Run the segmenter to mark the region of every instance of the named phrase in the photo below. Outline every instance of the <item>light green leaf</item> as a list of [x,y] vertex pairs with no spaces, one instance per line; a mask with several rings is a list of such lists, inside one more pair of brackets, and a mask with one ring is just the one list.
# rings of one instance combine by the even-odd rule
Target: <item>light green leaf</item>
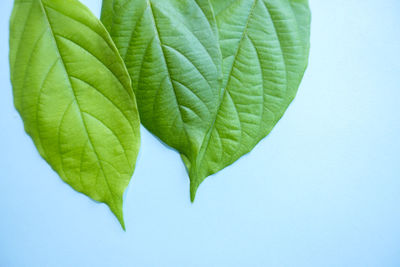
[[[252,150],[257,143],[269,133],[282,116],[295,95],[307,65],[309,46],[310,13],[307,0],[199,0],[195,1],[163,0],[103,0],[102,19],[123,56],[133,81],[134,90],[138,92],[138,103],[143,124],[162,140],[179,151],[188,169],[191,183],[191,196],[193,201],[198,187],[204,179],[231,164],[243,155]],[[220,65],[223,78],[219,84]],[[223,57],[220,62],[219,48]]]
[[139,120],[135,97],[132,90],[129,75],[115,45],[101,22],[83,5],[78,0],[15,0],[10,26],[10,63],[15,105],[23,120],[26,132],[31,136],[42,157],[47,161],[66,183],[95,200],[107,204],[118,219],[124,229],[122,205],[123,201],[122,197],[133,173],[139,148]]

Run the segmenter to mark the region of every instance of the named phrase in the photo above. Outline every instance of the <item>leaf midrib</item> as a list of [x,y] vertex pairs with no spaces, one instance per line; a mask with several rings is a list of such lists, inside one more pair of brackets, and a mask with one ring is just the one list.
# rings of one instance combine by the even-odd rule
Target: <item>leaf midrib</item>
[[66,74],[68,80],[69,86],[72,92],[74,97],[74,101],[76,104],[78,108],[81,121],[85,129],[85,133],[87,137],[99,164],[102,171],[105,182],[110,193],[113,201],[113,203],[115,199],[115,195],[114,193],[111,189],[111,187],[107,179],[106,173],[104,169],[104,167],[97,151],[90,136],[87,125],[82,114],[83,112],[81,108],[73,86],[65,64],[64,59],[60,51],[58,43],[55,37],[55,34],[52,28],[48,14],[46,10],[46,5],[41,1],[43,0],[39,0],[40,6],[42,10],[45,17],[45,20],[51,32],[51,35],[53,39],[57,55],[61,60],[62,66]]
[[[169,65],[165,55],[165,49],[160,35],[155,16],[154,15],[153,6],[150,0],[147,0],[147,5],[148,3],[150,13],[157,37],[157,38],[159,42],[162,54],[162,58],[166,67],[168,78],[173,89],[176,103],[177,107],[178,105],[179,112],[179,116],[182,123],[182,127],[189,143],[192,141],[189,137],[189,135],[185,126],[185,123],[183,119],[181,107],[179,103],[178,98],[176,93],[176,89],[171,76],[169,68]],[[158,89],[161,90],[161,88]]]
[[[197,157],[195,166],[196,166],[200,165],[203,158],[207,150],[207,148],[211,139],[211,134],[213,130],[221,108],[225,94],[229,93],[228,90],[227,86],[230,82],[236,59],[237,59],[240,49],[242,43],[247,33],[248,25],[253,13],[255,7],[258,0],[254,0],[247,19],[242,35],[238,43],[237,49],[235,53],[233,62],[232,66],[228,75],[228,79],[225,86],[223,88],[224,91],[221,98],[214,118],[212,124],[208,130],[207,133],[204,138],[200,149],[199,156]],[[241,133],[241,140],[242,138],[242,131]],[[219,35],[218,37],[218,43],[219,41]],[[239,121],[240,123],[240,119],[239,117]],[[217,27],[218,29],[218,24]],[[196,179],[198,178],[197,176]]]

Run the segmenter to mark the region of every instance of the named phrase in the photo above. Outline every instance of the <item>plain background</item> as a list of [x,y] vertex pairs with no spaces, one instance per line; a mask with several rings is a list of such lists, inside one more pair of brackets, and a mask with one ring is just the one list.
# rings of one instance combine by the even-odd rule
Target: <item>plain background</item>
[[[39,156],[31,140],[24,132],[21,120],[13,106],[8,64],[8,21],[12,6],[11,0],[1,2],[0,22],[0,267],[24,266],[35,267],[91,266],[182,267],[307,266],[400,267],[400,14],[400,2],[396,0],[336,0],[332,1],[310,0],[313,16],[310,64],[296,99],[272,133],[248,155],[203,183],[198,192],[196,202],[190,204],[188,177],[177,153],[161,144],[143,128],[142,135],[142,147],[134,177],[127,191],[124,209],[127,231],[123,233],[117,221],[105,205],[96,203],[76,192],[63,182]],[[84,0],[97,15],[100,9],[100,0]]]

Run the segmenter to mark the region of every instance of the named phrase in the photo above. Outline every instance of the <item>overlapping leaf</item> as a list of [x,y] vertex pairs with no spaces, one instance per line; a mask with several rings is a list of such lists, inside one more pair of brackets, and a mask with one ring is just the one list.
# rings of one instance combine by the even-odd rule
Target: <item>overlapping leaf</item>
[[10,23],[10,59],[11,77],[14,93],[15,105],[23,120],[27,132],[32,138],[41,155],[63,179],[75,189],[98,201],[106,203],[124,227],[122,207],[122,195],[128,184],[133,173],[139,146],[139,117],[129,75],[115,45],[101,22],[84,6],[78,0],[16,0]]
[[117,45],[130,73],[137,98],[142,122],[145,126],[167,144],[177,149],[191,162],[195,160],[207,131],[211,125],[219,102],[221,70],[221,58],[217,41],[215,24],[209,24],[213,21],[211,9],[207,1],[182,1],[178,0],[164,1],[134,0],[130,1],[103,1],[102,20]]
[[197,0],[181,1],[177,0],[103,0],[102,20],[110,32],[128,67],[138,99],[138,104],[143,124],[163,141],[179,151],[188,169],[191,183],[191,195],[193,200],[198,187],[205,178],[231,164],[243,155],[251,151],[256,144],[269,133],[281,117],[295,96],[307,64],[309,45],[310,12],[306,0]]

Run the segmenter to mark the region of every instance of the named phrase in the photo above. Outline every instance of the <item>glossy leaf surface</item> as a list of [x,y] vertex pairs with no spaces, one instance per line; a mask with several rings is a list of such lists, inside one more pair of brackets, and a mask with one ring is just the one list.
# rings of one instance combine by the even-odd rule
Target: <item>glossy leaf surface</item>
[[41,155],[52,167],[66,183],[95,200],[107,204],[123,226],[122,196],[132,176],[139,148],[139,119],[136,103],[128,73],[115,45],[103,25],[86,7],[76,0],[16,0],[14,6],[10,24],[10,65],[15,105],[23,120],[26,131],[32,138]]
[[191,195],[193,200],[198,187],[204,179],[231,164],[243,155],[252,150],[257,143],[269,133],[279,120],[295,96],[308,62],[310,15],[307,0],[199,0],[195,1],[163,0],[103,0],[102,19],[123,56],[133,81],[134,90],[138,93],[138,103],[143,124],[163,141],[179,151],[188,169],[191,183]]

